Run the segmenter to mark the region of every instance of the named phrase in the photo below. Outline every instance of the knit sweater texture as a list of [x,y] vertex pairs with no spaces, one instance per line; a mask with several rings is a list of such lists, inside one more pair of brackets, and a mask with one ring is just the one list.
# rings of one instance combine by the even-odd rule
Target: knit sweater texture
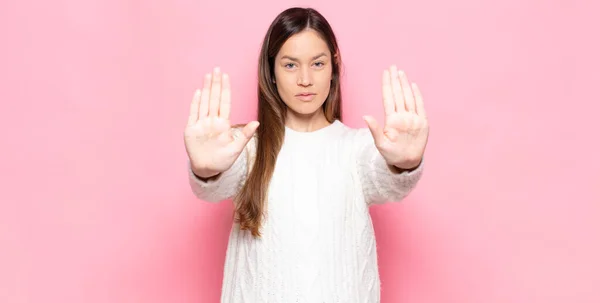
[[[241,231],[236,221],[231,228],[225,261],[221,299],[223,303],[293,302],[362,303],[380,302],[380,284],[375,235],[369,211],[369,205],[402,201],[416,186],[422,175],[424,161],[415,169],[399,173],[389,166],[379,152],[368,128],[350,128],[337,119],[334,123],[313,132],[299,132],[286,127],[283,147],[278,156],[268,195],[260,238],[253,238],[249,231]],[[242,187],[253,165],[256,152],[256,138],[252,138],[231,168],[213,179],[203,180],[196,177],[188,166],[190,186],[195,196],[206,202],[216,202],[232,199]],[[240,129],[234,129],[234,136],[242,135]]]

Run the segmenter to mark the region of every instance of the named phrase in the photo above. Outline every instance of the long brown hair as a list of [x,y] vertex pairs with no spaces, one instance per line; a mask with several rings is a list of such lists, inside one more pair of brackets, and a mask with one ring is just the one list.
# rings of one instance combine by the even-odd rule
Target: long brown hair
[[294,7],[283,11],[272,22],[264,38],[260,54],[258,68],[258,120],[260,124],[256,133],[256,157],[251,171],[236,198],[236,219],[240,224],[241,230],[249,230],[254,237],[261,237],[260,231],[268,194],[268,189],[275,166],[278,154],[282,146],[285,130],[286,106],[279,95],[274,82],[274,66],[275,58],[284,43],[293,35],[307,29],[315,30],[327,44],[332,56],[332,80],[329,94],[322,107],[326,118],[331,123],[336,119],[341,121],[340,58],[339,50],[336,38],[331,27],[325,18],[317,11],[311,8],[304,8]]

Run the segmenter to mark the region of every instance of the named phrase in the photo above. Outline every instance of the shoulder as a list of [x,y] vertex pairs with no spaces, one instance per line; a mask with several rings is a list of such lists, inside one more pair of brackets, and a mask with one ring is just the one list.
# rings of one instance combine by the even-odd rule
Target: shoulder
[[338,121],[339,126],[338,128],[338,132],[336,135],[339,139],[351,144],[354,146],[358,147],[374,142],[370,130],[366,127],[354,127],[350,126]]

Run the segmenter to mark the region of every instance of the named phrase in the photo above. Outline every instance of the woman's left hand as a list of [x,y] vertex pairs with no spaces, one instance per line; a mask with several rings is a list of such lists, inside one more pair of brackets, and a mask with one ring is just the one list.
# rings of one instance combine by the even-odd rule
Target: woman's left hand
[[385,121],[382,129],[373,117],[369,116],[364,117],[374,139],[375,145],[388,164],[403,170],[409,170],[415,168],[421,163],[428,140],[429,128],[421,94],[416,84],[409,82],[405,73],[397,70],[396,66],[392,66],[383,72],[383,82],[382,86]]

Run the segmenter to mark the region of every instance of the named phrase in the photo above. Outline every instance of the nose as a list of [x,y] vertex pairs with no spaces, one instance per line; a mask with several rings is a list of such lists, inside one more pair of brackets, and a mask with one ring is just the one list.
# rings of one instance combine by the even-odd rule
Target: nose
[[309,68],[303,67],[305,68],[300,69],[298,76],[297,83],[300,86],[307,87],[305,86],[310,86],[312,83],[312,79]]

